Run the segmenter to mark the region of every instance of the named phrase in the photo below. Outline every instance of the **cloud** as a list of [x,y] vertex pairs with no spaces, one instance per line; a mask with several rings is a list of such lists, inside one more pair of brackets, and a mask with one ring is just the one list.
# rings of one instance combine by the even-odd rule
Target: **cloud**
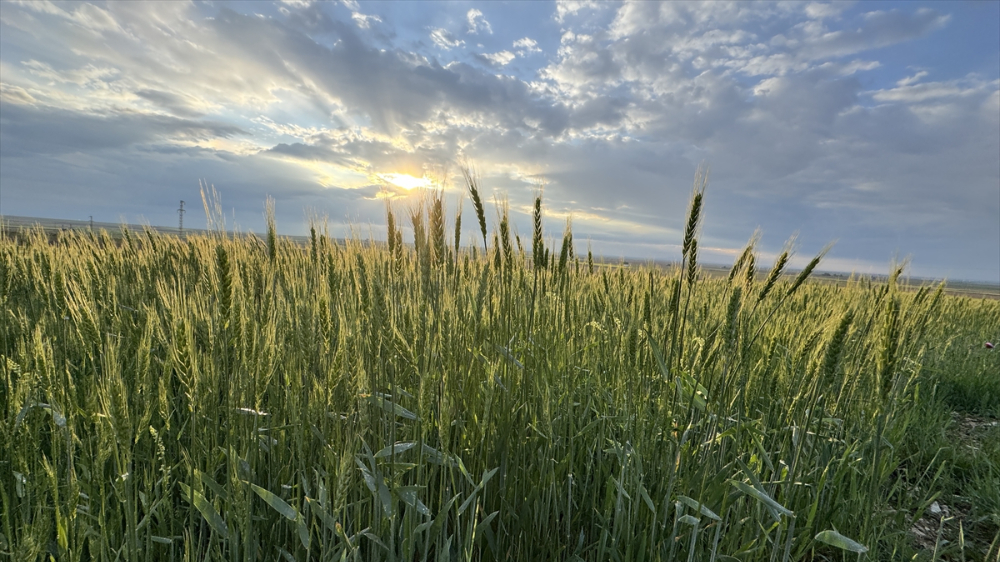
[[929,9],[920,9],[913,13],[894,10],[886,12],[875,11],[864,14],[862,25],[856,28],[831,31],[818,26],[810,25],[802,26],[804,57],[818,59],[852,55],[861,51],[878,48],[918,38],[946,24],[950,17]]
[[32,59],[22,63],[29,73],[33,75],[55,83],[70,84],[83,87],[98,88],[102,84],[120,74],[119,70],[105,66],[97,66],[91,63],[79,68],[63,70],[57,70],[47,63]]
[[506,65],[515,59],[515,55],[509,51],[504,50],[496,53],[489,54],[475,55],[481,60],[482,60],[491,66],[501,67]]
[[907,86],[918,81],[923,78],[929,74],[927,71],[919,71],[912,75],[904,78],[897,81],[897,86]]
[[38,13],[41,13],[63,17],[68,17],[67,13],[50,0],[40,0],[36,1],[24,0],[16,0],[13,4],[29,9]]
[[[861,4],[639,3],[618,4],[558,3],[559,37],[535,29],[498,52],[477,55],[445,28],[404,28],[387,10],[374,17],[320,3],[293,9],[240,13],[235,5],[110,3],[93,13],[82,5],[2,4],[0,168],[5,209],[39,208],[38,192],[74,213],[101,193],[130,212],[144,208],[176,209],[174,185],[195,186],[200,176],[218,184],[242,212],[258,218],[264,194],[273,191],[298,222],[303,203],[323,209],[352,209],[358,222],[382,221],[383,205],[375,199],[384,174],[451,178],[448,189],[459,189],[455,163],[467,157],[484,171],[484,188],[508,193],[518,229],[530,231],[530,197],[539,181],[546,184],[547,233],[560,233],[564,218],[573,214],[579,239],[591,235],[597,251],[675,258],[694,169],[702,160],[713,164],[703,243],[721,261],[759,225],[765,229],[764,250],[775,250],[797,228],[805,254],[838,237],[842,259],[887,260],[896,249],[962,272],[995,264],[986,243],[999,237],[996,154],[1000,152],[1000,83],[994,75],[945,76],[939,69],[903,67],[881,55],[880,47],[922,40],[948,24],[947,14],[917,10],[873,12]],[[559,46],[539,57],[528,56],[557,40]]]
[[[4,73],[4,82],[32,93],[32,88],[47,92],[49,104],[63,104],[66,109],[93,111],[95,100],[107,97],[104,108],[132,105],[138,99],[183,118],[225,108],[254,116],[277,110],[283,121],[290,110],[317,119],[334,119],[346,125],[357,123],[392,135],[404,130],[421,130],[425,120],[438,120],[439,112],[448,112],[447,121],[466,125],[518,127],[559,135],[568,123],[566,109],[536,95],[526,82],[490,74],[456,62],[444,67],[417,54],[368,46],[352,26],[323,16],[301,24],[334,40],[320,45],[295,28],[299,21],[293,13],[289,25],[221,9],[211,20],[199,19],[184,11],[157,14],[160,26],[153,26],[130,5],[114,4],[115,16],[134,33],[159,36],[165,28],[178,27],[183,31],[133,49],[129,38],[117,35],[74,41],[73,47],[87,63],[73,67],[71,58],[60,61],[69,68],[55,68],[48,62],[30,62],[15,73]],[[55,47],[66,40],[55,26],[49,39]],[[66,90],[77,86],[87,88],[87,93]],[[455,38],[440,33],[442,39],[456,43]]]
[[[746,9],[744,4],[712,3],[704,5],[638,3],[621,6],[611,27],[581,33],[572,27],[564,32],[556,60],[540,72],[547,83],[570,101],[575,117],[594,100],[616,101],[592,132],[605,131],[606,138],[635,138],[659,142],[679,161],[696,162],[706,158],[713,163],[713,189],[721,195],[724,217],[751,217],[718,234],[722,240],[752,230],[755,221],[793,223],[797,216],[817,217],[816,224],[830,224],[831,214],[850,223],[841,206],[849,203],[852,215],[888,228],[882,209],[896,209],[889,222],[899,229],[939,230],[958,215],[935,215],[934,208],[960,209],[980,199],[995,213],[996,168],[987,169],[998,135],[989,128],[997,119],[975,125],[972,121],[996,105],[998,83],[966,80],[946,83],[900,84],[897,88],[866,93],[854,75],[880,68],[880,61],[840,59],[927,35],[947,22],[947,16],[927,11],[866,13],[843,29],[830,29],[813,18],[832,18],[835,14]],[[578,203],[604,207],[610,203],[603,191],[583,187],[600,183],[586,178],[594,168],[581,156],[575,194]],[[959,176],[973,178],[964,203],[949,200],[938,187]],[[767,35],[757,21],[791,20],[781,36]],[[872,249],[851,248],[860,254],[880,246],[890,256],[895,236],[872,244]],[[768,201],[786,201],[781,205],[797,212],[777,215],[766,207]],[[877,188],[865,191],[855,189],[871,178],[881,178]],[[749,88],[738,75],[758,76],[759,80]],[[943,102],[904,109],[895,103]],[[872,99],[889,105],[866,109],[863,104]],[[972,213],[979,224],[988,219],[981,209]],[[630,172],[610,167],[627,179]],[[823,229],[831,238],[843,233]]]
[[448,31],[442,28],[436,28],[431,30],[430,37],[433,42],[441,48],[448,50],[464,45],[464,41],[456,38]]
[[175,93],[151,89],[142,89],[135,92],[136,95],[149,101],[155,105],[171,113],[180,117],[191,118],[197,118],[203,116],[204,112],[195,107],[187,97]]
[[805,13],[810,17],[816,19],[835,18],[839,16],[846,7],[846,3],[826,3],[812,2],[805,6]]
[[595,0],[557,0],[556,5],[556,22],[563,23],[568,16],[573,16],[584,10],[591,10],[599,8],[600,4]]
[[987,82],[975,76],[942,82],[918,82],[929,74],[925,71],[898,81],[896,88],[878,90],[870,93],[873,99],[880,102],[890,102],[895,101],[911,104],[932,101],[939,101],[970,96],[980,96],[996,90],[1000,85],[1000,81]]
[[[606,37],[599,37],[618,60],[627,60],[635,71],[652,72],[666,60],[701,70],[709,68],[728,68],[750,76],[777,75],[802,71],[823,62],[923,37],[946,24],[950,16],[926,9],[909,12],[896,10],[867,12],[834,30],[826,22],[829,13],[808,4],[799,12],[800,5],[775,5],[753,6],[743,3],[715,2],[693,3],[639,3],[626,3],[618,11]],[[764,25],[764,22],[782,22],[783,26]]]
[[542,52],[542,49],[538,47],[536,40],[526,37],[513,41],[513,46],[519,56],[525,56],[529,54]]
[[351,16],[359,28],[366,29],[370,28],[373,23],[381,23],[382,19],[376,15],[367,15],[354,11]]
[[480,10],[473,8],[468,11],[466,15],[468,26],[468,34],[477,34],[481,32],[488,34],[492,34],[493,32],[490,24]]
[[89,3],[84,3],[72,13],[72,18],[82,26],[92,30],[100,32],[109,31],[118,31],[119,27],[117,23],[114,19],[106,10]]
[[839,73],[844,76],[852,75],[858,72],[865,72],[874,70],[882,66],[879,61],[875,61],[853,60],[846,64],[832,63],[825,63],[819,67],[822,68],[827,66],[838,69]]
[[26,104],[30,105],[39,102],[30,93],[23,88],[16,86],[10,85],[0,82],[0,102],[18,104]]
[[4,107],[4,125],[0,132],[2,155],[60,154],[131,147],[138,144],[156,142],[180,142],[192,144],[219,139],[227,139],[240,135],[246,135],[247,131],[235,126],[215,121],[185,119],[159,114],[147,114],[130,111],[101,114],[89,114],[45,107],[12,105]]

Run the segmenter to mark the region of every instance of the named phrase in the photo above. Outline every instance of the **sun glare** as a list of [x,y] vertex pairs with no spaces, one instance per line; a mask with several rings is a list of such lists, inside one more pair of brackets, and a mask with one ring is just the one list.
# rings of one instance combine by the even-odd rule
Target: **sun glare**
[[380,179],[407,190],[418,188],[428,187],[433,183],[425,177],[418,178],[408,174],[396,173],[387,173],[385,174],[377,174]]

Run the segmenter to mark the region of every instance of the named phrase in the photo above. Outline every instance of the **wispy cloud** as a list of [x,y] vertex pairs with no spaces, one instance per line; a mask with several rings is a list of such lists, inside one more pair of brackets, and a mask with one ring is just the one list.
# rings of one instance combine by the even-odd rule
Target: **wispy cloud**
[[367,15],[356,11],[351,14],[352,18],[361,29],[369,29],[373,23],[381,23],[382,19],[376,15]]
[[941,82],[919,82],[929,74],[925,71],[900,80],[895,88],[879,90],[871,93],[872,99],[882,102],[902,102],[910,104],[932,101],[945,101],[965,97],[973,96],[981,98],[985,95],[996,91],[1000,85],[1000,81],[987,81],[975,76]]
[[473,8],[467,12],[466,17],[468,24],[468,33],[473,34],[484,33],[489,34],[493,33],[492,27],[480,10]]
[[600,4],[595,0],[556,0],[556,11],[555,18],[559,23],[563,23],[568,17],[573,16],[582,11],[599,8]]
[[513,47],[517,52],[519,56],[525,56],[528,54],[537,53],[541,53],[542,49],[538,47],[536,40],[526,37],[513,41]]
[[479,55],[482,59],[492,66],[505,66],[515,59],[515,55],[509,51],[504,50],[496,53]]
[[440,47],[447,50],[463,46],[465,42],[462,40],[458,39],[450,32],[442,28],[431,29],[430,37],[433,42]]

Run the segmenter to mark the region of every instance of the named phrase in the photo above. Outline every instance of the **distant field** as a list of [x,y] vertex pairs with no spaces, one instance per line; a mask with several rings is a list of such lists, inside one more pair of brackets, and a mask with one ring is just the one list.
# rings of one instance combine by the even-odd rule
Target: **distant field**
[[[107,230],[111,236],[116,238],[123,225],[119,223],[113,223],[14,216],[2,216],[3,231],[12,235],[20,230],[40,225],[49,236],[53,237],[61,230]],[[948,280],[945,287],[945,292],[950,295],[1000,300],[1000,285],[962,281]],[[668,269],[679,267],[680,264],[673,262],[618,258],[598,256],[594,258],[601,264],[617,267],[624,263],[630,267],[651,266]],[[810,283],[823,283],[845,286],[851,277],[850,273],[818,271],[809,278]],[[702,275],[714,278],[728,276],[731,267],[713,264],[702,264],[699,269]],[[913,278],[909,283],[900,286],[907,290],[917,290],[923,285],[939,283],[941,280]],[[148,226],[160,234],[182,235],[181,231],[176,227]],[[308,244],[310,239],[306,236],[289,236],[285,238],[300,244]],[[134,232],[142,232],[147,225],[125,224],[125,227]],[[203,229],[185,229],[184,235],[207,234]],[[797,271],[790,271],[783,274],[783,278],[788,279],[793,278]],[[872,280],[884,282],[887,280],[885,276],[874,276]],[[338,243],[345,243],[344,239],[339,239]],[[759,271],[762,276],[767,271]]]
[[1000,302],[952,297],[929,285],[911,291],[898,279],[803,283],[810,272],[748,271],[752,248],[728,271],[696,267],[698,204],[689,217],[682,267],[603,267],[572,251],[572,233],[564,233],[561,247],[546,247],[540,228],[532,234],[530,255],[512,240],[506,217],[472,241],[450,238],[441,200],[409,218],[416,236],[404,244],[396,215],[389,214],[388,244],[278,237],[273,219],[262,237],[206,232],[181,237],[156,231],[89,234],[76,229],[0,239],[0,555],[12,560],[715,560],[719,562],[854,560],[996,560],[1000,550],[1000,354],[983,347],[1000,339]]
[[[92,230],[96,231],[105,230],[112,236],[117,236],[123,226],[133,232],[140,233],[146,228],[150,228],[161,234],[180,235],[181,231],[176,227],[151,226],[147,225],[100,222],[96,221],[42,218],[34,217],[12,216],[2,216],[3,229],[6,234],[13,234],[22,229],[29,229],[39,225],[48,235],[53,236],[60,231],[67,230]],[[206,231],[199,229],[185,229],[184,234],[206,234]]]

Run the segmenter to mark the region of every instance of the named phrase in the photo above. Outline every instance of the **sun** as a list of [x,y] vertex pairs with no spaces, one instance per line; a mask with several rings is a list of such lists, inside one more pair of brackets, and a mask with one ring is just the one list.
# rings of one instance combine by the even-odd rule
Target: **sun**
[[428,178],[424,177],[417,178],[408,174],[398,173],[386,173],[376,175],[381,179],[394,185],[402,188],[406,190],[411,190],[415,188],[421,188],[428,187],[433,184]]

